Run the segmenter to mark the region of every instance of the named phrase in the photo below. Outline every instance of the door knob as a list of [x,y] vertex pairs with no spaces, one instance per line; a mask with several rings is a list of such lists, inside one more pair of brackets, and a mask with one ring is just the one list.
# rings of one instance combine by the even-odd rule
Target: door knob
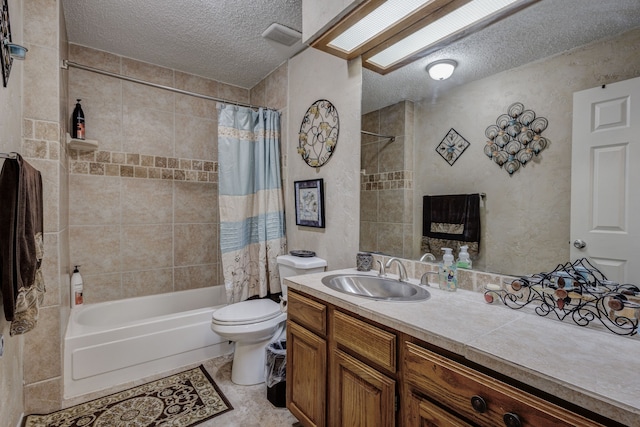
[[586,242],[580,239],[576,239],[573,243],[573,246],[578,249],[582,249],[586,247]]

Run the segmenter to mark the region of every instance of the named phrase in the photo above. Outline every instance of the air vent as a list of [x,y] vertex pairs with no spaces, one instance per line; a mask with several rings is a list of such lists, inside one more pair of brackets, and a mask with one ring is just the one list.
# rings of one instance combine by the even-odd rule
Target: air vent
[[262,37],[276,42],[287,46],[291,46],[300,41],[302,34],[298,31],[289,28],[277,23],[273,23],[262,33]]

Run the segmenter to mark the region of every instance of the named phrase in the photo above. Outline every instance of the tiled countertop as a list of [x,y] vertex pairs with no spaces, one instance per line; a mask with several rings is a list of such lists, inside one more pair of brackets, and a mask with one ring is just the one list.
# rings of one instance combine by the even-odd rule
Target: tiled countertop
[[[448,292],[430,287],[431,299],[420,302],[384,302],[343,294],[327,287],[321,283],[322,277],[330,274],[351,273],[364,274],[353,269],[340,270],[294,277],[286,279],[290,289],[295,289],[412,336],[463,356],[469,360],[560,398],[630,426],[640,426],[640,336],[628,337],[539,316],[529,312],[511,309],[505,306],[485,303],[481,293],[463,290]],[[418,284],[413,278],[410,283]]]

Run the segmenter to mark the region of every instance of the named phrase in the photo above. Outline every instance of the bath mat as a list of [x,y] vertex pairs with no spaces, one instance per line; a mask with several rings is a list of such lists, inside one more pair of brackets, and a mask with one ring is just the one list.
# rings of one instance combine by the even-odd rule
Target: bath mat
[[231,405],[202,365],[192,369],[136,387],[45,415],[27,415],[23,427],[139,427],[164,426],[193,426],[233,409]]

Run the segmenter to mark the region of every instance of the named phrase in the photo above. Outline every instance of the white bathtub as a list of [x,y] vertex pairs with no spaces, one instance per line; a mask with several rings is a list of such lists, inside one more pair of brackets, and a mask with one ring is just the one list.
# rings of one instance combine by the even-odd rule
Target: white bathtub
[[197,363],[233,352],[233,347],[210,329],[211,316],[214,310],[225,305],[226,299],[224,285],[80,306],[71,310],[64,343],[64,395],[65,399],[123,384],[187,365]]

